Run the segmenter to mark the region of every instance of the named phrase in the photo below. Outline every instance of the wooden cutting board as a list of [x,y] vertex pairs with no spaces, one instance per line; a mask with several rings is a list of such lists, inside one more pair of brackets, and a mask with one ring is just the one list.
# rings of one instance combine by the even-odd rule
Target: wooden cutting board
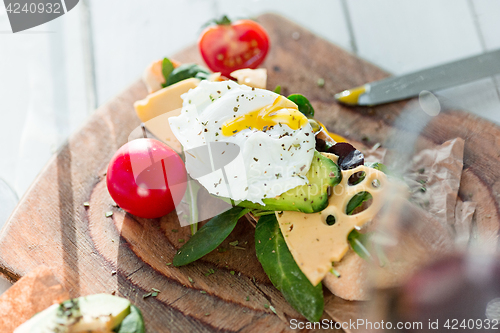
[[[179,228],[175,213],[156,220],[140,219],[125,213],[115,206],[106,189],[105,171],[112,156],[139,124],[133,108],[133,102],[146,96],[146,87],[139,80],[121,94],[97,110],[82,129],[72,137],[51,160],[23,198],[0,234],[0,273],[14,282],[41,263],[50,266],[58,278],[73,296],[103,292],[116,294],[128,298],[143,311],[148,332],[209,332],[214,331],[271,332],[290,331],[289,320],[293,318],[303,319],[284,299],[268,280],[255,256],[252,226],[243,219],[220,248],[228,250],[224,252],[215,251],[196,263],[180,268],[169,266],[175,252],[182,244],[178,241],[189,237],[189,228]],[[394,128],[393,123],[407,102],[395,103],[371,108],[342,106],[335,102],[333,93],[388,76],[385,72],[314,35],[282,17],[268,14],[257,19],[269,32],[272,48],[264,65],[268,70],[268,89],[282,84],[284,95],[300,92],[309,98],[316,110],[317,118],[330,129],[351,139],[371,145],[384,141]],[[465,138],[465,157],[460,196],[464,201],[472,200],[478,203],[475,219],[476,228],[492,251],[496,249],[499,226],[500,188],[500,129],[493,124],[466,113],[448,111],[440,114],[425,129],[418,142],[418,148],[429,147],[455,137]],[[195,45],[173,57],[182,62],[202,62]],[[152,287],[161,291],[157,297],[142,298]],[[326,302],[330,305],[340,301],[325,290]],[[228,244],[236,239],[245,250],[237,249]],[[317,87],[318,78],[324,78],[324,87]],[[273,313],[266,305],[273,305],[277,313]],[[106,212],[113,212],[112,217],[105,217]],[[84,207],[83,203],[89,201],[91,207]],[[326,312],[324,318],[331,318]]]

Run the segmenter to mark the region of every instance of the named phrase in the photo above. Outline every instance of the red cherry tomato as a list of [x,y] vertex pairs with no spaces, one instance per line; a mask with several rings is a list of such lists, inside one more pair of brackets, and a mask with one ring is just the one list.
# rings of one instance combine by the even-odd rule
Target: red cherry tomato
[[107,172],[107,185],[110,195],[120,207],[131,214],[145,218],[157,218],[170,213],[181,200],[186,190],[186,172],[184,164],[178,154],[166,145],[156,140],[143,138],[131,141],[122,146],[115,154],[109,164]]
[[263,62],[269,50],[269,38],[263,27],[257,23],[251,20],[242,20],[231,22],[225,17],[216,25],[207,27],[202,33],[198,43],[201,54],[208,67],[215,72],[220,72],[225,76],[229,77],[231,72],[244,68],[255,68]]

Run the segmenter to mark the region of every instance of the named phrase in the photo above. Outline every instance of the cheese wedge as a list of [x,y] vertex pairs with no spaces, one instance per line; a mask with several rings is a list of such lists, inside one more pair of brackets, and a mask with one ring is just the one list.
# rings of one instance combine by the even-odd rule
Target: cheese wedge
[[144,99],[133,103],[139,118],[145,125],[148,130],[158,138],[168,145],[173,149],[179,153],[182,149],[181,145],[172,132],[168,120],[171,117],[180,115],[183,101],[181,95],[196,87],[199,84],[200,80],[194,78],[190,78],[169,86],[149,95]]
[[[332,193],[329,199],[329,204],[326,209],[318,213],[309,214],[289,211],[276,212],[279,225],[288,247],[297,264],[313,285],[317,285],[326,275],[332,267],[332,262],[341,260],[349,248],[347,237],[354,228],[358,228],[371,221],[382,207],[386,196],[391,190],[386,176],[383,172],[364,166],[359,166],[353,169],[342,171],[342,181],[332,189]],[[347,205],[353,196],[364,191],[369,192],[373,197],[371,205],[362,212],[352,215],[346,215]],[[353,185],[347,184],[351,175],[364,170],[366,176],[359,184]],[[326,221],[331,214],[335,217],[334,225],[328,225]],[[336,155],[326,154],[333,159]]]
[[147,96],[145,99],[137,101],[134,104],[135,109],[138,116],[142,122],[146,122],[156,117],[182,107],[183,102],[180,96],[185,93],[194,88],[199,84],[200,80],[195,78],[190,78],[164,88]]

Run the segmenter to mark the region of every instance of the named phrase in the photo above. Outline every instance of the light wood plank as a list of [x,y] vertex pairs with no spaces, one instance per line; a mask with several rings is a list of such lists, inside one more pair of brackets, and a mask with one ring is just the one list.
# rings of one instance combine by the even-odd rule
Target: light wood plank
[[[500,7],[491,1],[476,1],[472,7],[467,0],[449,0],[436,2],[431,0],[413,1],[382,0],[376,2],[364,1],[348,2],[358,49],[360,56],[379,65],[396,75],[434,66],[484,52],[482,32],[488,48],[500,43],[498,32],[499,21],[494,19],[500,11]],[[491,77],[482,80],[436,92],[444,98],[449,106],[468,111],[495,122],[500,123],[500,103],[498,89]],[[473,7],[478,7],[477,23]]]
[[351,44],[340,0],[321,0],[301,1],[279,0],[267,1],[259,0],[255,1],[233,0],[216,0],[217,6],[216,17],[220,17],[225,14],[234,19],[241,18],[251,18],[265,12],[272,12],[286,17],[303,26],[309,30],[331,42],[351,51]]
[[471,1],[474,9],[478,25],[479,25],[480,31],[484,39],[485,47],[489,50],[493,49],[500,48],[500,33],[499,35],[500,27],[500,2],[496,1],[488,0],[468,0]]
[[384,0],[378,1],[371,1],[363,0],[347,2],[352,18],[353,28],[357,43],[360,56],[395,74],[401,74],[481,53],[481,45],[475,30],[473,19],[466,0],[451,0],[435,1],[431,0],[413,1]]
[[[5,143],[0,146],[0,178],[6,179],[21,197],[50,157],[69,134],[82,126],[88,115],[86,95],[85,76],[82,61],[84,51],[81,47],[79,9],[75,9],[66,14],[45,24],[17,34],[5,33],[0,34],[0,72],[2,76],[0,83],[0,103],[2,130],[0,134],[0,142]],[[0,19],[0,29],[10,29],[6,15],[1,14]]]
[[146,4],[141,1],[124,2],[119,0],[90,0],[90,5],[95,57],[95,67],[99,106],[126,88],[132,82],[138,79],[146,66],[155,60],[172,54],[197,40],[201,26],[214,17],[214,7],[211,1],[192,0],[180,1],[150,0]]

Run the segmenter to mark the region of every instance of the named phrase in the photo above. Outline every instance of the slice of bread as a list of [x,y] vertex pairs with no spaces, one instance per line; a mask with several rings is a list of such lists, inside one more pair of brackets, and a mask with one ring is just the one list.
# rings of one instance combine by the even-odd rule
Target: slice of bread
[[11,333],[20,325],[37,313],[47,308],[55,303],[59,303],[70,298],[69,294],[55,277],[50,269],[46,266],[39,266],[23,277],[18,281],[3,294],[0,297],[0,323],[1,331],[7,333]]

